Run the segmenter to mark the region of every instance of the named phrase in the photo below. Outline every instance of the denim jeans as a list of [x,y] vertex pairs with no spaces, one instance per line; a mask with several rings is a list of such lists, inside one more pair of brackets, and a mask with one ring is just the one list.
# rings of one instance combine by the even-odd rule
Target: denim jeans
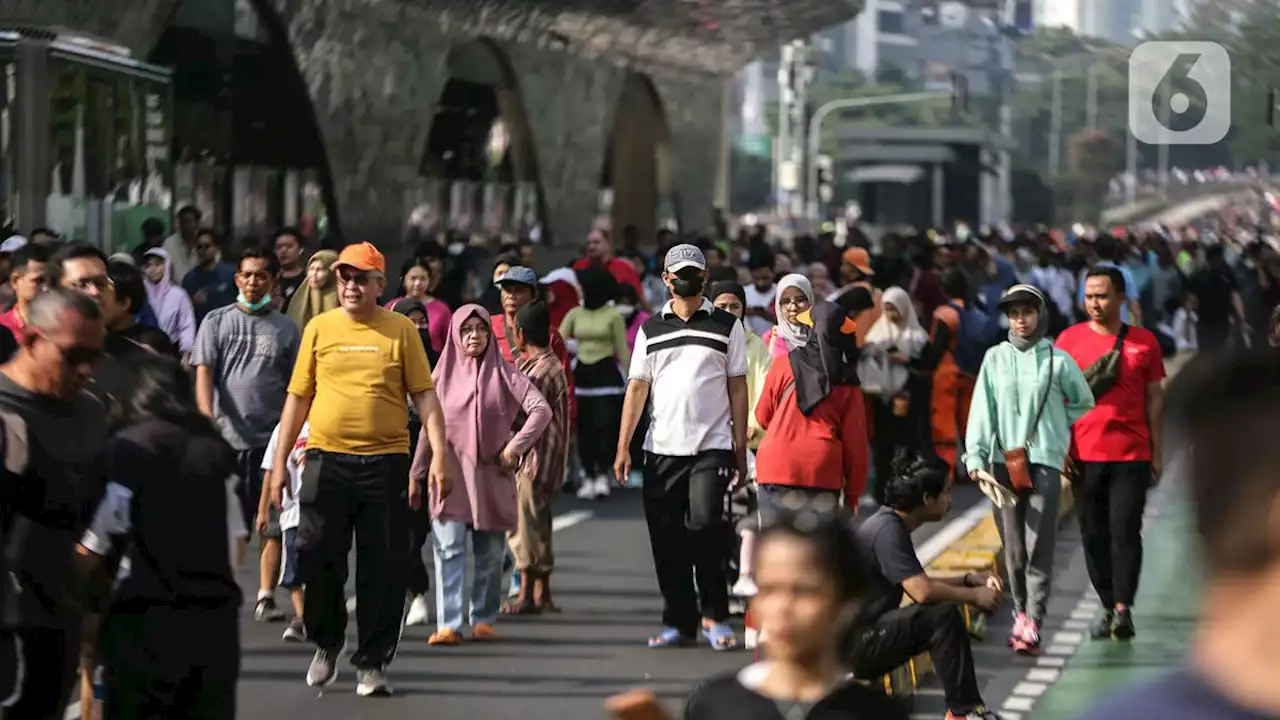
[[439,630],[460,630],[464,620],[467,540],[469,535],[475,565],[470,590],[470,623],[472,627],[480,623],[494,623],[499,615],[503,577],[502,566],[506,547],[506,533],[499,531],[473,531],[463,522],[434,520],[432,526],[432,539],[436,577],[436,605]]

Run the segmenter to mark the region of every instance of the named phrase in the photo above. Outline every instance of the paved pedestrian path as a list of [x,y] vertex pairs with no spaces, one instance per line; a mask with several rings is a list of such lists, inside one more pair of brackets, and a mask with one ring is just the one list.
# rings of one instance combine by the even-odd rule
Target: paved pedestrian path
[[[1199,611],[1201,577],[1193,541],[1195,530],[1189,507],[1181,493],[1170,488],[1169,498],[1159,505],[1144,534],[1144,564],[1134,616],[1138,631],[1137,637],[1129,643],[1084,640],[1075,654],[1066,664],[1059,679],[1043,696],[1029,716],[1039,720],[1066,720],[1084,713],[1108,695],[1121,688],[1167,672],[1186,657]],[[1081,606],[1097,611],[1096,599]]]

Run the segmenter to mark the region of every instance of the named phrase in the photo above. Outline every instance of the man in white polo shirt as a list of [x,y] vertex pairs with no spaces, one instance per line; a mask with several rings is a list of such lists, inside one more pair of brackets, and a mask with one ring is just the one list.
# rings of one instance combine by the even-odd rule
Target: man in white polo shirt
[[649,640],[649,647],[667,647],[691,641],[700,629],[715,651],[735,649],[738,639],[726,623],[729,613],[725,565],[731,537],[723,502],[736,472],[742,478],[746,472],[747,368],[743,327],[735,316],[717,308],[701,294],[707,279],[706,258],[696,246],[684,244],[672,248],[665,257],[663,280],[673,296],[638,332],[633,352],[614,469],[618,483],[625,484],[631,468],[630,443],[647,401],[652,396],[651,422],[644,444],[644,505],[659,586],[664,599],[663,630]]

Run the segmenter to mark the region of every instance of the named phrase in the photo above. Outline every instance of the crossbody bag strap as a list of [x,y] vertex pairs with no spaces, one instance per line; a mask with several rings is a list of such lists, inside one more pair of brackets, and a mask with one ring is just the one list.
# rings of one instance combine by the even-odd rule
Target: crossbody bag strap
[[1038,426],[1052,391],[1054,378],[1054,350],[1051,345],[1049,352],[1049,366],[1048,379],[1045,391],[1031,425],[1025,445],[1029,448],[1034,440]]

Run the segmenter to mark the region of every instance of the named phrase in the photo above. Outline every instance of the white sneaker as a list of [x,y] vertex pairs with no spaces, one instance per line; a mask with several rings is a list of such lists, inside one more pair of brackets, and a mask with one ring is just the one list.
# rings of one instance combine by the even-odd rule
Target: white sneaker
[[584,476],[581,480],[576,494],[579,500],[592,500],[596,498],[597,492],[597,484],[595,479]]
[[430,614],[430,609],[426,595],[425,594],[415,596],[410,605],[406,618],[406,626],[413,626],[424,625],[428,623]]
[[758,592],[758,588],[751,575],[740,575],[738,579],[731,589],[730,594],[735,597],[746,598],[754,597]]
[[383,671],[376,669],[360,669],[356,671],[358,677],[356,691],[357,695],[364,697],[388,697],[392,695],[393,691]]
[[596,499],[606,498],[610,495],[611,489],[611,484],[609,478],[605,475],[600,475],[595,480],[595,495]]
[[357,598],[354,594],[346,600],[346,610],[349,614],[355,612],[357,604]]

